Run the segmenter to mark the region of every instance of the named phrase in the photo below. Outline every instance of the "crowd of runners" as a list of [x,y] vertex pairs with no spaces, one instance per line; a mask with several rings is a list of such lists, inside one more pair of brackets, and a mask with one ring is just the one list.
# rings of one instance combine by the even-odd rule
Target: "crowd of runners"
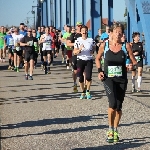
[[[108,113],[109,125],[109,129],[107,133],[107,142],[118,142],[119,138],[117,127],[118,127],[122,112],[122,104],[124,100],[126,90],[128,81],[127,74],[128,71],[132,71],[132,92],[141,92],[142,75],[144,52],[143,48],[143,44],[140,40],[140,32],[134,32],[132,36],[133,41],[127,41],[124,32],[124,26],[119,23],[114,23],[112,27],[106,26],[106,32],[102,33],[101,29],[98,30],[98,35],[94,39],[88,36],[88,27],[82,24],[82,22],[77,22],[75,27],[65,25],[63,31],[61,31],[52,26],[47,27],[43,26],[38,28],[37,30],[26,27],[22,22],[19,27],[13,27],[8,29],[3,26],[0,27],[0,61],[1,63],[5,62],[6,57],[8,53],[8,69],[18,72],[20,68],[25,68],[25,80],[33,80],[33,71],[37,65],[37,58],[40,57],[40,62],[41,68],[44,72],[44,74],[51,74],[51,67],[55,61],[55,59],[61,52],[62,58],[62,63],[66,65],[66,69],[71,69],[72,73],[73,83],[74,84],[73,89],[74,92],[78,92],[77,85],[77,76],[79,79],[79,83],[81,91],[80,99],[91,99],[90,87],[92,83],[92,75],[93,65],[95,61],[98,71],[98,77],[103,83],[105,88],[109,103]],[[137,88],[135,88],[136,71],[138,75],[137,80]]]

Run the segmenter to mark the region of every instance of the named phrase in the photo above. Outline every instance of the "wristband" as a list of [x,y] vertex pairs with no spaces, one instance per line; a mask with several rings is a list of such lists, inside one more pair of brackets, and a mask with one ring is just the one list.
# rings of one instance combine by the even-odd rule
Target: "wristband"
[[98,73],[103,72],[102,68],[98,68]]

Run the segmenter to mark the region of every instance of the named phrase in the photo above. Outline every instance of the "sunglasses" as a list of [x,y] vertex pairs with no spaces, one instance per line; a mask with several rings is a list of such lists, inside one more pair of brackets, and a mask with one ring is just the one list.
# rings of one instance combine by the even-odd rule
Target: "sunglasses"
[[29,31],[27,32],[31,32],[33,31]]

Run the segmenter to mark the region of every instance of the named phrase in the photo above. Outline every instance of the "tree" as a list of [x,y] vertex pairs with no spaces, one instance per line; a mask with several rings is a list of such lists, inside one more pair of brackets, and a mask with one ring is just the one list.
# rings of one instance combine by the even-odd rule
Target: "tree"
[[124,17],[127,17],[128,11],[127,12],[127,7],[125,8]]

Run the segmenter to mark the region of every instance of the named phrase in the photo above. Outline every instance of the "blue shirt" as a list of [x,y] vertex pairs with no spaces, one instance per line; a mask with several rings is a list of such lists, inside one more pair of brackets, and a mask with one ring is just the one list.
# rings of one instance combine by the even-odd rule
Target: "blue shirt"
[[37,31],[36,38],[39,39],[40,37],[40,32]]
[[4,38],[6,42],[6,45],[9,46],[11,45],[12,47],[14,45],[14,41],[12,35],[9,34],[4,37]]
[[102,34],[100,40],[105,40],[109,38],[108,32],[107,34],[106,32]]
[[88,30],[88,36],[89,38],[92,37],[92,33],[91,30]]
[[22,35],[27,36],[27,31],[25,29],[24,31],[20,30],[19,33],[20,34],[24,34]]

